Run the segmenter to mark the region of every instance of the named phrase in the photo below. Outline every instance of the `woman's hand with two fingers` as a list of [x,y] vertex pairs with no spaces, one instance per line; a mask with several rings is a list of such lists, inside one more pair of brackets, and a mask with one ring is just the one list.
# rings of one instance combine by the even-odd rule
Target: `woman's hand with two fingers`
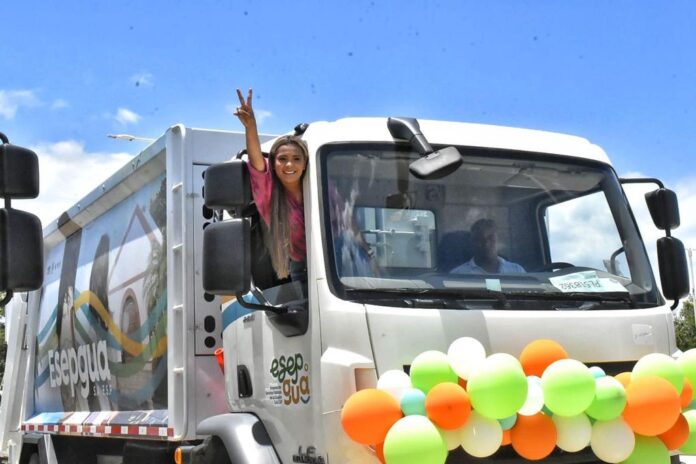
[[245,128],[249,128],[256,125],[256,122],[252,106],[252,97],[253,93],[252,89],[249,89],[246,101],[240,89],[235,90],[239,99],[240,105],[236,109],[234,113],[239,119],[245,127]]

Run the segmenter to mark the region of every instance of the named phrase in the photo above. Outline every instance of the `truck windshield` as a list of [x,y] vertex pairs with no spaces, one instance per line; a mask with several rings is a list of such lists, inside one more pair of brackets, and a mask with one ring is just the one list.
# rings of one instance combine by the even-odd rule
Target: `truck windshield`
[[334,290],[342,297],[357,301],[378,301],[387,304],[415,303],[425,306],[465,308],[477,301],[484,305],[510,307],[510,303],[542,309],[613,309],[643,307],[661,303],[646,253],[627,202],[612,168],[602,163],[564,156],[464,147],[458,147],[465,163],[455,172],[441,180],[421,181],[410,174],[408,165],[419,157],[409,149],[388,144],[350,145],[325,146],[321,155],[321,166],[328,268]]

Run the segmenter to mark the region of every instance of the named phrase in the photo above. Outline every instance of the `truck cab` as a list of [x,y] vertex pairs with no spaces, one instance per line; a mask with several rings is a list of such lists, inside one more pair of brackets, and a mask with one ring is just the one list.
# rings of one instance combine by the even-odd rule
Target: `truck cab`
[[[254,205],[243,155],[244,134],[174,126],[42,231],[38,218],[11,208],[10,199],[38,196],[38,161],[34,154],[3,141],[0,230],[0,286],[8,316],[8,358],[0,410],[0,458],[13,464],[78,462],[301,463],[377,463],[379,443],[364,445],[352,441],[342,427],[341,411],[351,394],[376,386],[381,375],[389,371],[409,372],[415,357],[427,351],[444,351],[461,336],[477,339],[488,354],[501,353],[517,356],[528,343],[540,339],[556,340],[572,358],[614,374],[627,371],[645,354],[677,352],[670,301],[684,297],[689,290],[684,247],[670,232],[680,224],[675,195],[654,180],[620,180],[602,149],[579,137],[537,131],[463,123],[395,118],[351,118],[298,126],[294,131],[308,144],[309,164],[303,179],[307,280],[277,279],[264,244],[264,226]],[[666,232],[657,244],[662,289],[660,293],[621,183],[655,181],[661,187],[645,196],[656,227]],[[446,463],[524,461],[506,446],[485,461],[477,461],[455,446]],[[554,452],[545,462],[598,462],[588,447],[579,453]],[[277,136],[262,135],[267,151]]]
[[[536,339],[553,339],[566,348],[570,356],[612,374],[629,371],[639,357],[655,352],[672,354],[677,351],[671,310],[660,294],[634,217],[618,177],[603,149],[579,137],[530,130],[438,121],[417,121],[432,150],[455,149],[462,161],[445,175],[420,178],[410,167],[425,155],[418,146],[393,136],[386,118],[352,118],[310,124],[302,136],[309,146],[310,158],[304,186],[308,279],[305,291],[298,282],[268,282],[262,275],[265,250],[253,233],[210,228],[210,248],[204,251],[204,274],[216,275],[216,293],[251,288],[257,305],[235,299],[223,305],[226,392],[230,410],[252,414],[267,431],[277,462],[378,462],[375,449],[352,442],[341,427],[341,409],[347,398],[358,390],[376,386],[379,375],[394,369],[407,371],[415,356],[430,349],[445,352],[453,341],[466,335],[482,342],[488,354],[502,352],[518,356],[525,345]],[[228,258],[257,264],[251,284],[223,286],[239,277],[239,269],[225,270],[224,249],[235,249]],[[220,434],[228,448],[233,447],[233,414],[215,424],[205,422],[205,433]],[[246,205],[238,205],[236,217],[252,231],[260,226],[258,217]],[[485,246],[497,253],[499,268],[486,270],[476,264]],[[476,222],[493,231],[493,244],[482,245]],[[470,462],[461,449],[451,452],[447,462]],[[574,462],[597,462],[589,448],[578,456]],[[493,459],[515,459],[512,451],[502,449]],[[567,456],[554,455],[546,462],[566,462]],[[215,256],[215,267],[205,263],[208,256]]]

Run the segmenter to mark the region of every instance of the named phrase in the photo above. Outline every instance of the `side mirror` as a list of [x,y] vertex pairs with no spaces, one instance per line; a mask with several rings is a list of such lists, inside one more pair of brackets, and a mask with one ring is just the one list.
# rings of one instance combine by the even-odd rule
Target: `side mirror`
[[204,230],[203,243],[203,267],[202,271],[203,287],[206,292],[219,295],[227,295],[247,292],[250,288],[251,282],[250,237],[250,223],[248,219],[232,219],[211,224]]
[[645,196],[646,202],[653,221],[656,227],[662,230],[668,230],[677,228],[680,224],[680,217],[677,196],[674,191],[664,188],[659,189],[646,193]]
[[688,295],[690,289],[688,268],[684,245],[680,240],[674,237],[661,237],[657,242],[658,263],[663,293],[666,298],[672,300],[678,300]]
[[680,299],[687,295],[690,289],[689,280],[689,275],[684,246],[681,241],[671,235],[671,230],[680,226],[680,219],[677,196],[675,192],[665,188],[663,182],[656,178],[620,178],[621,184],[640,184],[649,183],[658,185],[658,189],[645,194],[646,203],[655,226],[659,229],[664,230],[666,236],[657,240],[658,264],[663,293],[666,298],[674,300],[671,309],[675,309]]
[[34,215],[23,211],[3,208],[0,212],[0,289],[5,290],[24,291],[35,290],[41,287],[43,282],[43,238],[40,220]]
[[38,158],[35,152],[28,149],[7,143],[3,143],[0,147],[0,196],[9,199],[32,199],[37,197],[39,193],[39,177]]
[[205,171],[204,188],[204,195],[205,205],[211,209],[240,210],[252,202],[252,198],[247,163],[241,160],[233,160],[233,161],[212,165]]
[[454,147],[446,147],[441,150],[435,151],[410,164],[410,172],[415,176],[422,179],[431,180],[442,178],[454,172],[463,162],[459,151]]
[[421,132],[418,121],[414,118],[397,118],[390,117],[387,122],[387,126],[392,137],[397,138],[406,139],[418,152],[421,156],[421,158],[411,163],[409,169],[412,174],[421,179],[431,180],[444,177],[455,171],[462,163],[461,153],[454,147],[448,147],[435,151]]
[[11,199],[35,199],[39,193],[39,180],[38,157],[32,150],[10,144],[5,134],[0,133],[0,197],[4,198],[4,208],[0,210],[0,291],[5,293],[0,302],[0,306],[4,306],[12,297],[14,291],[27,291],[39,289],[43,283],[43,238],[40,220],[33,214],[11,208]]

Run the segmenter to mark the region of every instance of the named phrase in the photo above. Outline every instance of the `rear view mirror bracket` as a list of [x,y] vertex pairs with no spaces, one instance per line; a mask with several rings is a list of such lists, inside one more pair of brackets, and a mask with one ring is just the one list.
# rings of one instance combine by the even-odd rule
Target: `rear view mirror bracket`
[[664,231],[667,237],[671,236],[671,230],[677,228],[680,222],[678,203],[676,194],[672,190],[666,189],[662,181],[656,178],[619,178],[620,184],[656,184],[659,188],[645,194],[645,200],[652,219],[656,227]]
[[261,304],[247,302],[244,298],[244,294],[241,292],[236,292],[237,302],[244,308],[252,310],[260,310],[278,314],[285,314],[288,312],[288,308],[284,306],[276,306],[271,304],[264,298],[259,299],[259,295],[263,295],[252,282],[250,285],[250,290],[261,303]]
[[458,150],[454,147],[448,147],[435,151],[422,133],[417,119],[413,118],[390,117],[387,122],[387,126],[390,133],[394,138],[407,140],[410,145],[420,154],[421,158],[411,163],[409,167],[410,172],[416,177],[421,179],[430,180],[441,178],[450,174],[456,170],[462,163],[462,157]]
[[6,290],[5,293],[5,295],[1,301],[0,299],[0,307],[4,307],[12,298],[14,294],[15,293],[11,290]]

